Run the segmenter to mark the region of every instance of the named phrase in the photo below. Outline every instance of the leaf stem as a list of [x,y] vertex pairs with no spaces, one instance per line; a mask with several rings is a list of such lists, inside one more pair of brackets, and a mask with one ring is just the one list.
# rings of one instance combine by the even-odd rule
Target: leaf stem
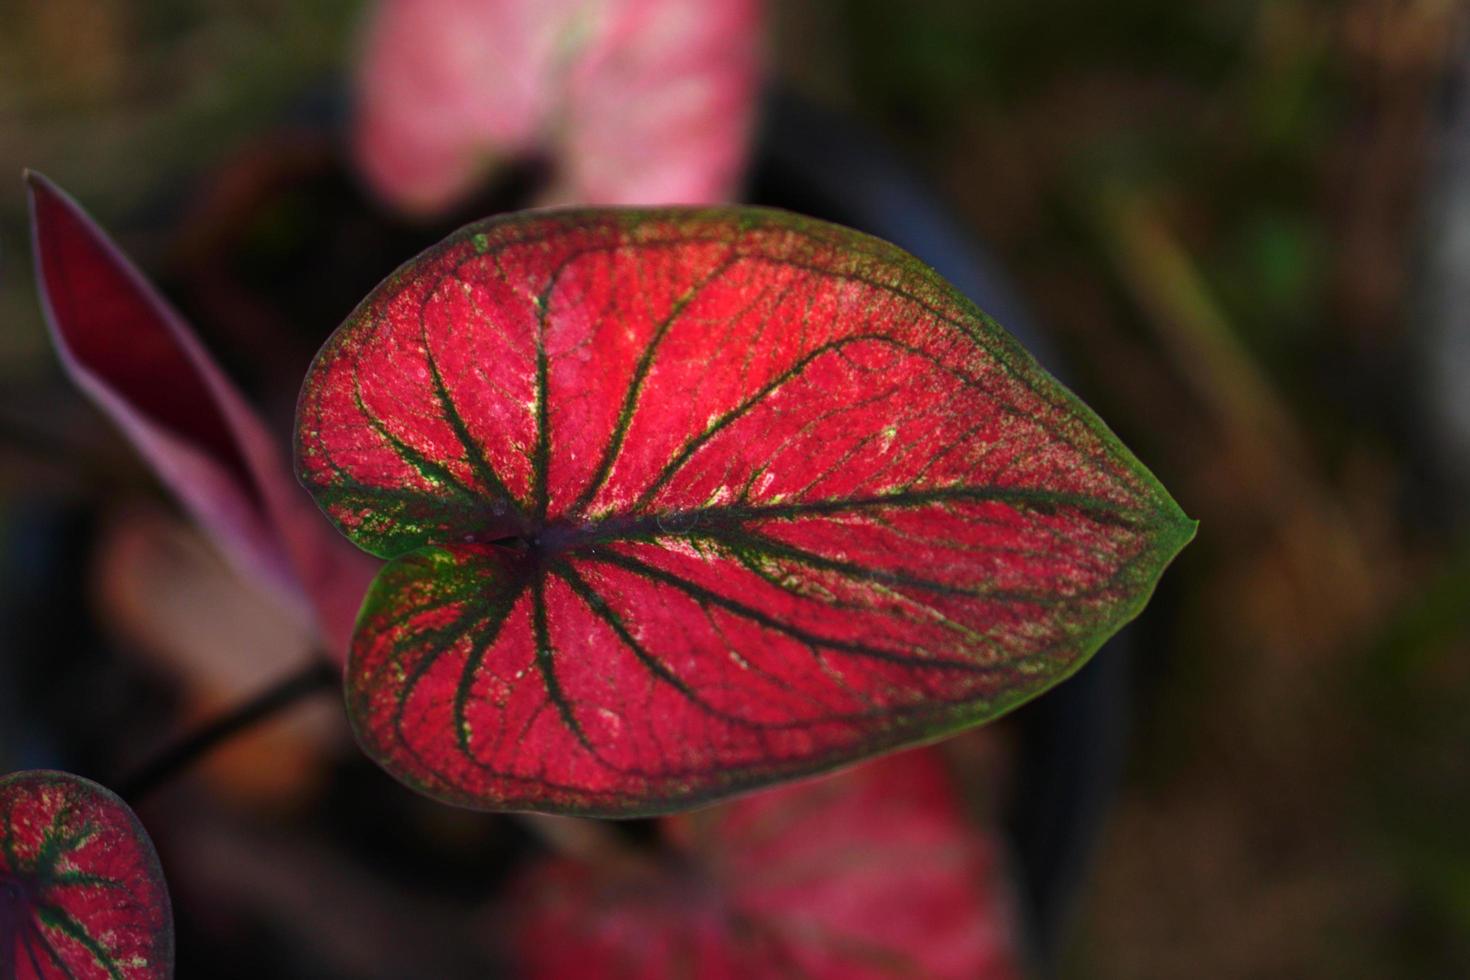
[[552,853],[605,869],[621,871],[647,870],[653,867],[654,860],[649,853],[642,852],[628,843],[607,823],[594,819],[528,812],[517,812],[509,815],[516,819]]
[[[326,658],[315,654],[310,662],[237,707],[166,747],[158,754],[115,782],[115,793],[134,805],[173,779],[223,743],[314,693],[332,688],[340,681],[337,669]],[[609,829],[592,820],[527,812],[511,814],[552,852],[593,864],[626,867],[644,863]]]
[[331,689],[340,681],[338,670],[325,658],[315,654],[305,667],[285,677],[259,694],[172,744],[116,782],[114,791],[134,804],[175,777],[224,742],[314,693]]
[[595,860],[601,856],[619,850],[619,843],[608,829],[592,821],[563,816],[528,812],[518,812],[513,815],[529,831],[551,850],[561,855],[587,860]]

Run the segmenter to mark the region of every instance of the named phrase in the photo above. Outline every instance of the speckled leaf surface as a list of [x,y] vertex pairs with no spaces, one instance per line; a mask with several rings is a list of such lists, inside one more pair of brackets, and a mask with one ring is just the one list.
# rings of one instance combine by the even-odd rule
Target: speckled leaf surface
[[1145,603],[1165,565],[1193,534],[1193,523],[1092,413],[1040,369],[1012,338],[919,262],[894,247],[836,226],[762,209],[532,212],[469,226],[404,266],[369,296],[329,340],[310,369],[297,412],[297,473],[326,511],[359,546],[391,560],[364,602],[348,663],[348,710],[364,749],[398,778],[439,799],[470,806],[611,815],[666,812],[929,739],[994,717],[1070,674]]
[[169,897],[154,848],[132,811],[110,791],[80,777],[58,772],[31,771],[0,777],[0,976],[17,980],[151,980],[173,976],[173,929]]
[[517,975],[533,980],[700,977],[710,980],[762,977],[800,977],[822,980],[913,977],[995,980],[1020,976],[1014,906],[997,837],[965,818],[939,752],[926,748],[867,764],[832,778],[772,790],[663,823],[674,856],[656,866],[602,867],[567,859],[552,859],[526,873],[499,916]]

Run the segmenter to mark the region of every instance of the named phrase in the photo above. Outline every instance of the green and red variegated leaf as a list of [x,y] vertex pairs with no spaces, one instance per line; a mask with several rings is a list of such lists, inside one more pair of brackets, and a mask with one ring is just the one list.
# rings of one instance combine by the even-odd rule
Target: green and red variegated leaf
[[681,859],[642,868],[554,859],[532,868],[513,889],[498,917],[518,976],[534,980],[638,977],[649,980],[697,975],[705,980],[787,976],[825,980],[910,977],[998,980],[1020,976],[1014,901],[1003,871],[1002,848],[995,835],[967,821],[938,750],[924,749],[873,762],[831,778],[764,792],[663,823],[664,835]]
[[148,980],[173,976],[173,927],[168,893],[154,848],[133,812],[113,792],[67,772],[29,771],[0,778],[0,976],[17,980]]
[[760,209],[537,212],[471,225],[404,266],[366,299],[319,353],[304,386],[297,419],[297,472],[331,518],[366,551],[393,559],[365,600],[348,663],[348,707],[362,745],[393,774],[434,797],[470,806],[620,815],[668,811],[931,738],[996,716],[1068,675],[1141,608],[1166,564],[1193,534],[1193,523],[1094,415],[1049,376],[998,326],[907,253],[851,230]]

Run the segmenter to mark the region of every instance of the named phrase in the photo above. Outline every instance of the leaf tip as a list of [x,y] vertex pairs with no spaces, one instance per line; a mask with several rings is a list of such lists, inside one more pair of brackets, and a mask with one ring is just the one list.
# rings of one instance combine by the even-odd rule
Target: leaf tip
[[78,210],[78,205],[51,179],[37,170],[28,167],[21,170],[22,181],[26,186],[30,211],[30,219],[33,233],[37,230],[43,219],[39,211],[40,205],[48,203],[56,203],[74,210]]
[[1168,564],[1190,544],[1196,536],[1200,522],[1188,516],[1180,505],[1169,495],[1165,493],[1165,502],[1161,512],[1159,549],[1164,555],[1164,564]]

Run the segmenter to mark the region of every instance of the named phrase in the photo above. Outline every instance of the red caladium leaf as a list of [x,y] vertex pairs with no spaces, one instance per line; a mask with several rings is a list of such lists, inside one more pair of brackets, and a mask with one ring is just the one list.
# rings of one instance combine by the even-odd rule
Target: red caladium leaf
[[354,151],[366,180],[386,201],[409,211],[433,212],[453,204],[500,162],[539,153],[548,156],[555,172],[550,200],[587,203],[693,203],[726,200],[740,178],[753,119],[758,65],[759,20],[757,0],[381,0],[368,30],[359,69]]
[[1164,566],[1193,534],[1193,522],[1091,412],[1039,368],[1013,339],[915,258],[868,236],[778,211],[532,212],[471,225],[407,264],[370,295],[329,340],[308,373],[297,414],[297,471],[328,514],[362,548],[391,559],[366,598],[348,660],[348,709],[365,750],[398,778],[440,799],[470,806],[620,815],[668,811],[931,738],[992,718],[1067,676],[1143,606]]
[[727,805],[664,822],[675,856],[654,867],[608,868],[567,860],[553,860],[531,871],[512,894],[502,913],[518,975],[543,980],[560,978],[773,977],[842,978],[917,977],[989,980],[1019,976],[1013,904],[1002,872],[1000,844],[964,819],[943,761],[934,750],[919,750],[858,767],[839,776],[753,795]]
[[215,363],[186,324],[75,202],[43,176],[28,174],[33,243],[41,305],[64,368],[79,387],[108,414],[238,568],[304,614],[313,614],[331,650],[344,656],[355,614],[375,568],[339,540],[293,483],[276,439]]
[[62,772],[28,771],[0,778],[0,976],[22,980],[148,980],[173,976],[173,925],[167,889],[154,848],[133,812],[113,792],[79,777]]

